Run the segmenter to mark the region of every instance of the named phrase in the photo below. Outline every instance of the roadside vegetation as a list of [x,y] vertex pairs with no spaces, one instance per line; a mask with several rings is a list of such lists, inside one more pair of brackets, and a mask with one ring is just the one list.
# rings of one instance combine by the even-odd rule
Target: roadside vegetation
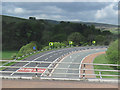
[[[102,54],[104,55],[97,56],[94,60],[94,63],[105,64],[109,64],[109,60],[107,59],[106,54]],[[94,69],[108,70],[114,70],[114,68],[110,66],[104,66],[100,65],[102,66],[98,65],[94,65]],[[114,72],[102,71],[101,74],[112,75],[118,75],[118,72]],[[106,76],[101,76],[104,78],[117,78],[119,77],[115,77],[109,76],[110,77]],[[99,74],[99,71],[95,71],[95,74]],[[100,78],[98,75],[97,78]]]
[[[113,42],[112,42],[109,47],[107,51],[106,50],[106,54],[105,54],[98,56],[94,59],[94,63],[105,64],[120,64],[119,54],[118,51],[119,53],[118,44],[118,40],[117,40]],[[98,69],[109,70],[120,70],[120,67],[110,66],[102,66],[96,65],[98,66],[94,66],[94,69]],[[105,71],[107,72],[101,72],[102,74],[113,75],[119,75],[119,73],[117,72],[111,72]],[[117,77],[107,76],[103,76],[103,78],[119,78]],[[99,74],[99,71],[95,71],[96,74]],[[97,76],[98,78],[100,77],[98,76]]]

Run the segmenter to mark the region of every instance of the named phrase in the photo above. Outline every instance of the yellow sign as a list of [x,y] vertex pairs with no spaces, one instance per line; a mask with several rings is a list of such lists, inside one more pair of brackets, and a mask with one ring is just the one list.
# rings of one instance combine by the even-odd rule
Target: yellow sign
[[69,44],[73,44],[73,42],[71,41],[69,41]]
[[97,41],[92,41],[93,44],[97,43],[95,42]]
[[53,46],[53,42],[49,42],[49,46]]

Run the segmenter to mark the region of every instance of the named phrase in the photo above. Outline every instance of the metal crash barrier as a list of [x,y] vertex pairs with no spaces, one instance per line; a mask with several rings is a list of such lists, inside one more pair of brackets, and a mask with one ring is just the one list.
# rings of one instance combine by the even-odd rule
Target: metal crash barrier
[[[103,67],[105,66],[116,67],[120,66],[120,65],[116,64],[105,64],[89,63],[79,63],[63,62],[59,62],[59,59],[57,59],[53,62],[43,61],[19,61],[15,60],[10,62],[21,63],[36,63],[36,66],[35,67],[31,67],[25,66],[26,67],[20,66],[13,66],[15,65],[7,66],[0,66],[1,79],[2,78],[8,77],[6,78],[17,77],[15,78],[19,77],[21,79],[25,77],[27,78],[27,79],[32,77],[33,78],[38,77],[36,78],[43,79],[55,79],[55,78],[60,80],[64,79],[63,80],[67,79],[65,80],[77,80],[94,79],[103,79],[107,77],[107,78],[112,79],[118,79],[120,76],[119,74],[120,70],[114,70],[116,69],[112,70],[113,69],[109,70],[108,70],[104,68],[105,69],[94,69],[94,66],[103,66]],[[62,67],[60,68],[56,66],[60,64],[64,64],[70,65],[70,64],[74,65],[78,65],[82,66],[78,68],[74,68],[70,67],[71,68]],[[49,63],[51,64],[47,67],[42,67],[40,66],[38,67],[39,64],[43,64],[42,63],[46,64]],[[0,60],[0,62],[7,62],[10,60]],[[112,74],[108,74],[105,72],[115,72]],[[91,67],[93,68],[90,68]],[[117,78],[114,78],[115,77]]]

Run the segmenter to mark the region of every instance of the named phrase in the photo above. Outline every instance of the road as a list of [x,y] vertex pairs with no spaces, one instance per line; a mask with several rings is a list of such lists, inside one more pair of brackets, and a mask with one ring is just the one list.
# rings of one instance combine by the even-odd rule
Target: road
[[[79,61],[87,55],[91,53],[99,52],[96,50],[92,50],[92,52],[89,52],[89,50],[85,52],[84,50],[91,49],[95,49],[100,48],[100,49],[104,47],[75,47],[73,48],[68,48],[56,50],[48,51],[37,54],[29,57],[23,60],[24,61],[29,61],[31,62],[27,62],[21,63],[23,62],[17,63],[11,66],[20,66],[25,68],[26,67],[37,67],[39,68],[44,67],[48,68],[51,63],[45,63],[37,64],[33,62],[30,61],[41,61],[48,62],[46,61],[52,62],[63,55],[66,55],[64,54],[70,53],[74,51],[81,51],[81,55],[80,53],[72,54],[72,55],[73,60],[74,61],[70,61],[71,63],[74,62],[81,62]],[[6,75],[17,76],[15,75],[20,76],[27,76],[29,77],[37,75],[34,73],[28,73],[30,74],[26,73],[15,73],[18,72],[23,68],[7,68],[2,71],[15,71],[12,73],[7,74],[9,73],[2,73],[2,75]],[[76,65],[67,65],[59,64],[62,65],[64,68],[64,66],[67,67],[69,66],[70,68],[73,67],[79,68],[79,65],[75,66]],[[69,59],[70,57],[67,58],[63,61],[67,61],[66,62],[70,60],[72,60],[72,59]],[[38,74],[39,77],[42,73],[39,73],[41,74]],[[71,72],[71,69],[70,71],[68,70],[67,72]],[[76,58],[81,58],[79,59],[74,59]],[[77,56],[81,56],[82,57],[77,57]],[[79,72],[77,71],[72,71],[75,72]],[[67,71],[63,71],[65,72]],[[83,52],[85,53],[82,53]]]
[[[57,77],[62,78],[73,78],[77,79],[80,78],[79,73],[80,75],[80,70],[79,70],[81,65],[79,64],[73,64],[76,63],[80,63],[84,58],[85,57],[91,54],[97,53],[98,52],[102,52],[108,50],[105,48],[103,49],[96,49],[82,50],[76,53],[70,55],[66,57],[62,60],[60,64],[59,63],[56,69],[55,69],[51,76],[57,78],[55,77],[59,78]],[[54,74],[56,73],[68,73],[66,74]],[[59,68],[68,68],[66,69],[57,69]],[[77,70],[72,70],[73,68]],[[63,62],[67,62],[68,63],[63,63]],[[74,74],[78,74],[79,75],[74,75]],[[68,74],[71,73],[73,74]]]

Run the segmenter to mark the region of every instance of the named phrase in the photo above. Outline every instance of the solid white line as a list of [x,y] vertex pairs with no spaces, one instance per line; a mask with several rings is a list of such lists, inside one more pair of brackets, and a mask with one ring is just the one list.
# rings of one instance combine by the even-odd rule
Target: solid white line
[[[81,61],[81,63],[79,67],[79,79],[81,75],[80,74],[81,70],[80,72],[81,66],[81,65],[83,61],[87,56],[85,56]],[[89,55],[88,54],[88,56],[89,56]]]
[[[80,72],[81,66],[81,65],[86,57],[90,56],[90,55],[98,53],[99,52],[93,53],[86,56],[82,59],[79,67],[79,79],[81,75],[80,76],[81,70]],[[91,50],[90,48],[89,50]],[[92,48],[92,50],[93,50],[93,49]]]

